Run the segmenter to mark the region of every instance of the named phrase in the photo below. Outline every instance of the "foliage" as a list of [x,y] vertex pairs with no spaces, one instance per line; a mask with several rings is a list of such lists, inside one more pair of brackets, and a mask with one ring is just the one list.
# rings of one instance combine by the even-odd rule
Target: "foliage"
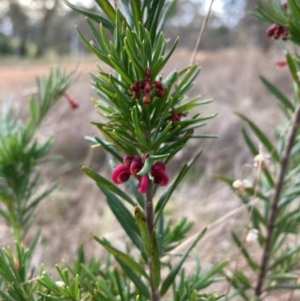
[[[246,122],[253,135],[250,135],[247,129],[242,130],[245,143],[254,158],[254,165],[258,170],[255,176],[254,186],[245,186],[243,181],[220,176],[216,176],[230,185],[241,199],[242,203],[247,206],[250,218],[248,227],[255,235],[254,239],[262,253],[261,258],[256,258],[246,241],[233,232],[232,236],[234,241],[247,265],[248,270],[235,269],[232,274],[224,273],[232,288],[229,299],[237,295],[243,300],[251,300],[254,295],[256,300],[261,300],[262,294],[267,295],[274,291],[283,289],[296,290],[300,288],[297,281],[299,269],[298,263],[300,252],[298,241],[298,231],[300,224],[298,199],[299,195],[299,180],[297,175],[299,170],[299,119],[299,90],[300,86],[299,77],[300,64],[297,53],[287,51],[285,46],[285,56],[294,89],[294,95],[291,99],[283,94],[277,87],[261,75],[261,81],[265,86],[276,98],[286,124],[286,127],[275,127],[275,139],[271,140],[268,136],[254,121],[242,114],[236,113],[240,118]],[[288,34],[282,38],[295,44],[299,44],[300,29],[299,24],[300,7],[297,1],[289,0],[287,4],[281,5],[279,1],[266,1],[260,0],[256,15],[265,21],[273,23],[267,31],[267,35],[270,30],[280,26]],[[254,136],[261,146],[257,148]],[[280,36],[272,35],[277,40]]]
[[48,77],[37,81],[37,95],[32,94],[29,99],[29,115],[27,120],[23,122],[18,116],[19,114],[12,109],[12,104],[7,106],[0,117],[0,198],[2,205],[0,212],[1,216],[9,223],[13,230],[15,239],[21,243],[24,239],[31,225],[36,208],[40,202],[52,192],[56,185],[52,184],[47,188],[41,191],[40,174],[38,170],[38,165],[47,161],[47,156],[53,141],[51,137],[44,141],[39,141],[35,134],[47,114],[52,107],[62,96],[70,84],[72,77],[72,73],[68,74],[62,73],[59,68],[53,69]]
[[[113,69],[114,73],[107,73],[100,67],[97,75],[92,75],[93,85],[102,100],[93,100],[105,121],[92,121],[106,139],[95,137],[86,138],[96,146],[101,146],[112,155],[115,160],[121,162],[113,171],[112,180],[117,184],[128,181],[133,196],[128,194],[90,168],[83,166],[82,170],[95,181],[107,198],[107,203],[133,244],[140,251],[140,260],[134,259],[128,254],[122,252],[100,237],[94,237],[107,251],[111,253],[135,287],[140,299],[158,300],[167,293],[172,284],[176,285],[176,277],[180,272],[185,259],[205,232],[200,232],[196,239],[174,267],[170,266],[170,270],[165,279],[161,279],[161,269],[164,264],[163,256],[173,250],[178,240],[184,238],[190,227],[183,219],[180,223],[180,232],[177,224],[174,229],[164,225],[163,209],[189,169],[193,166],[202,151],[183,167],[174,181],[170,184],[153,209],[152,199],[157,189],[151,182],[165,187],[169,179],[165,171],[165,166],[177,152],[184,148],[189,139],[210,138],[214,135],[196,135],[195,130],[205,125],[205,121],[214,117],[214,115],[201,117],[198,113],[191,117],[187,117],[190,110],[210,101],[200,101],[198,97],[190,99],[185,96],[199,72],[198,66],[194,65],[172,73],[164,79],[159,75],[170,58],[177,45],[178,39],[166,54],[167,42],[161,30],[176,1],[130,1],[129,10],[124,1],[119,1],[114,7],[107,1],[95,1],[106,17],[101,14],[84,10],[66,1],[67,5],[86,16],[88,25],[93,35],[93,39],[90,43],[77,27],[76,29],[84,45],[101,60]],[[134,212],[134,217],[123,203],[124,200],[131,205]],[[108,40],[105,29],[111,32],[114,37],[113,41]],[[135,176],[139,182],[136,188],[130,176]],[[150,274],[144,274],[144,268],[149,263]],[[96,28],[93,21],[100,22],[100,27]],[[161,182],[159,176],[163,176],[165,180]],[[162,170],[154,170],[160,166]],[[139,193],[147,193],[145,197]],[[157,230],[152,228],[157,225]]]
[[7,55],[12,54],[13,50],[10,39],[4,33],[0,32],[0,54],[3,55]]
[[[107,252],[107,261],[92,257],[87,260],[83,246],[79,247],[73,264],[64,263],[56,266],[57,274],[48,273],[42,265],[37,276],[32,270],[30,262],[39,238],[38,232],[26,248],[22,243],[32,223],[36,207],[56,186],[50,186],[40,193],[40,175],[36,165],[45,162],[53,140],[40,143],[34,134],[50,109],[66,91],[72,79],[72,74],[62,74],[59,69],[52,70],[48,78],[38,81],[38,93],[29,98],[29,117],[23,124],[10,105],[0,117],[0,197],[2,204],[0,213],[12,228],[16,243],[13,249],[5,248],[0,251],[0,300],[71,300],[158,301],[162,298],[177,301],[211,301],[232,299],[237,296],[242,300],[261,300],[262,296],[281,289],[295,290],[300,288],[297,279],[300,248],[297,243],[300,216],[297,200],[299,196],[298,179],[300,107],[299,102],[300,82],[299,78],[300,60],[297,53],[286,50],[286,63],[289,69],[294,89],[294,97],[290,99],[265,78],[261,77],[262,82],[276,98],[288,125],[284,129],[275,127],[276,145],[261,128],[245,114],[237,113],[240,118],[246,122],[251,131],[243,129],[245,143],[254,157],[254,165],[257,170],[254,186],[248,179],[233,179],[217,175],[232,188],[249,211],[249,228],[262,254],[261,259],[254,255],[246,243],[247,239],[233,232],[232,238],[248,268],[239,269],[238,264],[232,273],[225,270],[229,260],[216,262],[204,272],[197,254],[193,262],[194,270],[188,274],[185,265],[193,250],[205,234],[206,228],[196,233],[184,250],[180,244],[194,224],[184,217],[175,221],[165,216],[164,210],[176,190],[202,153],[202,148],[185,164],[178,168],[178,174],[169,182],[168,164],[179,151],[184,151],[186,144],[192,139],[214,138],[216,136],[199,134],[200,129],[215,115],[202,116],[190,111],[210,102],[196,97],[191,99],[186,96],[200,71],[197,65],[192,65],[163,77],[161,73],[177,46],[178,38],[170,48],[162,30],[177,1],[173,0],[115,1],[113,5],[109,0],[94,0],[101,12],[85,10],[66,1],[68,6],[85,16],[94,40],[89,41],[78,27],[76,30],[84,45],[113,70],[109,74],[99,65],[97,74],[92,74],[92,84],[100,99],[93,100],[102,119],[90,121],[99,131],[102,136],[85,138],[95,147],[103,147],[113,158],[111,179],[106,178],[87,166],[81,166],[82,171],[94,181],[106,198],[107,204],[127,236],[122,250],[104,238],[93,235],[94,240]],[[266,30],[269,37],[298,44],[300,8],[296,0],[289,0],[287,5],[276,2],[260,1],[256,15],[265,20],[275,22]],[[209,293],[210,285],[224,280],[228,281],[231,290],[224,294]],[[71,97],[65,96],[74,109],[78,106]],[[257,147],[254,138],[262,145]]]
[[[101,14],[87,11],[66,2],[73,9],[84,14],[94,39],[91,43],[77,27],[77,32],[86,47],[115,71],[111,74],[105,72],[99,67],[98,75],[92,75],[93,85],[101,99],[94,101],[100,114],[105,118],[105,122],[91,121],[105,137],[87,137],[96,146],[102,146],[117,161],[123,162],[114,169],[111,182],[85,165],[81,170],[94,180],[106,197],[108,205],[128,236],[126,251],[120,250],[102,237],[93,237],[110,255],[105,264],[94,258],[86,262],[83,247],[79,249],[73,266],[57,266],[58,282],[41,267],[40,275],[33,279],[30,270],[30,259],[39,237],[37,233],[28,250],[21,245],[30,227],[35,207],[54,189],[54,185],[37,195],[40,177],[36,168],[51,148],[51,138],[43,143],[36,140],[34,134],[51,107],[66,91],[72,75],[62,75],[58,69],[47,78],[38,83],[38,93],[29,99],[29,118],[23,125],[10,109],[4,115],[1,136],[2,155],[1,160],[1,199],[5,207],[1,213],[11,225],[17,242],[14,250],[4,249],[0,253],[1,262],[0,271],[3,298],[9,300],[130,300],[158,300],[173,290],[173,300],[218,300],[221,296],[200,292],[212,283],[221,279],[215,276],[228,264],[226,260],[203,272],[197,260],[195,273],[185,277],[184,263],[193,249],[203,236],[206,228],[199,232],[189,246],[174,263],[172,253],[191,228],[192,223],[183,218],[174,223],[165,220],[164,209],[175,190],[201,154],[201,150],[179,170],[177,177],[167,186],[169,181],[166,166],[176,153],[180,151],[190,139],[211,138],[215,135],[198,135],[195,130],[205,125],[205,121],[211,119],[214,115],[202,116],[198,114],[188,117],[189,111],[211,101],[200,101],[200,97],[191,99],[186,96],[200,70],[196,64],[172,73],[164,79],[159,75],[176,48],[178,38],[167,53],[167,41],[162,32],[163,25],[178,1],[131,1],[128,8],[126,1],[119,1],[117,7],[106,1],[94,1],[102,10]],[[157,185],[167,187],[154,208],[153,197],[157,191]],[[121,182],[126,182],[131,194],[117,187]],[[107,30],[113,34],[113,41],[109,41]],[[131,254],[132,249],[139,252],[135,255]],[[125,205],[124,200],[131,208]]]

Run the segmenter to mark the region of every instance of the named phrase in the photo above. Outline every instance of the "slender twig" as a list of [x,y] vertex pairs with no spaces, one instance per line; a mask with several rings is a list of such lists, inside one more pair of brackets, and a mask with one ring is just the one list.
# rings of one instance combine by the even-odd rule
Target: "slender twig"
[[[147,189],[146,194],[145,211],[148,230],[149,236],[151,240],[151,245],[154,246],[153,234],[154,220],[153,202],[152,189],[152,183],[150,179]],[[151,301],[158,301],[160,300],[159,295],[159,293],[155,290],[152,279],[152,261],[150,257],[148,265],[149,263],[150,276],[151,296]]]
[[153,226],[154,216],[153,209],[152,190],[152,184],[150,180],[148,186],[146,193],[146,197],[145,210],[147,223],[149,235],[151,239],[153,236]]
[[212,6],[214,2],[214,0],[211,0],[209,8],[207,13],[204,19],[198,36],[195,47],[193,51],[193,53],[190,61],[190,65],[194,63],[197,52],[198,49],[204,33],[207,23],[209,19],[212,8]]
[[260,272],[258,276],[257,283],[255,289],[255,296],[259,298],[261,296],[264,279],[266,274],[269,261],[271,243],[278,207],[278,202],[283,184],[285,174],[288,164],[290,153],[293,146],[296,138],[297,130],[300,124],[300,105],[296,110],[292,125],[289,133],[287,142],[281,159],[280,166],[276,181],[274,194],[271,203],[271,210],[268,222],[267,229],[267,233],[266,242],[264,247],[263,254],[260,266]]

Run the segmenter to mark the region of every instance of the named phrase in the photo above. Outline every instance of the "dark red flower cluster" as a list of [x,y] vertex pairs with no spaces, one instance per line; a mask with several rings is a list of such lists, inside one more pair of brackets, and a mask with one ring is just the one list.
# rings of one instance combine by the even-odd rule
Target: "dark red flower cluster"
[[73,109],[77,109],[79,106],[78,102],[69,95],[70,94],[65,93],[64,96],[71,107]]
[[173,106],[170,118],[170,120],[174,122],[176,121],[180,121],[181,119],[181,117],[185,117],[186,115],[185,113],[179,112],[174,109],[174,108]]
[[268,37],[271,37],[275,39],[276,40],[280,38],[282,38],[282,40],[287,40],[288,34],[288,33],[287,29],[280,25],[278,25],[274,23],[267,28],[266,33]]
[[138,98],[142,95],[140,94],[143,93],[143,103],[145,104],[149,104],[151,100],[150,97],[150,92],[154,87],[157,90],[155,95],[160,98],[164,95],[164,88],[161,82],[159,81],[153,81],[152,83],[150,76],[150,72],[149,68],[145,68],[145,76],[144,80],[138,81],[133,82],[133,83],[130,87],[130,88],[133,93],[134,98]]
[[[112,172],[112,181],[117,184],[120,184],[125,182],[129,179],[131,175],[136,176],[138,180],[137,188],[140,193],[145,193],[147,189],[149,181],[149,177],[147,174],[139,176],[138,173],[143,167],[144,163],[140,156],[125,156],[123,159],[123,164],[119,164]],[[168,184],[169,178],[166,172],[166,165],[162,162],[157,162],[152,165],[150,171],[156,185],[164,186]]]

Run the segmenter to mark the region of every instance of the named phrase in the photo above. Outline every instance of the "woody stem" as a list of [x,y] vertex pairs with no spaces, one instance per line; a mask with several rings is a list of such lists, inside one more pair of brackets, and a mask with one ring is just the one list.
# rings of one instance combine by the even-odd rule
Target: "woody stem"
[[[147,189],[146,194],[145,211],[148,230],[149,236],[151,240],[151,245],[154,246],[153,230],[154,226],[154,217],[153,204],[152,187],[152,183],[150,179]],[[148,265],[149,263],[150,277],[151,297],[150,301],[159,301],[160,299],[158,291],[154,288],[153,280],[152,275],[152,261],[150,257],[149,260]]]

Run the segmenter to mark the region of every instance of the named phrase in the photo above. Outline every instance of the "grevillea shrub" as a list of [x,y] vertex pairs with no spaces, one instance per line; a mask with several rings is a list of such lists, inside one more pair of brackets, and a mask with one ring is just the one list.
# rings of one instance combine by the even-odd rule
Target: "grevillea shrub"
[[[298,283],[300,246],[297,239],[300,219],[298,200],[299,194],[299,172],[300,78],[300,58],[294,50],[300,43],[300,4],[295,0],[289,0],[286,4],[279,1],[260,1],[256,15],[272,24],[266,31],[267,36],[284,44],[285,58],[276,65],[281,68],[289,68],[294,94],[292,98],[285,96],[278,88],[263,77],[262,82],[278,100],[286,123],[284,130],[275,126],[275,139],[270,139],[248,116],[238,114],[248,125],[254,135],[243,129],[245,142],[253,156],[255,172],[251,179],[232,179],[222,176],[216,176],[226,182],[240,198],[244,207],[249,210],[246,235],[231,234],[239,252],[232,265],[233,271],[227,266],[228,260],[214,263],[208,270],[203,270],[196,255],[193,271],[187,274],[184,264],[191,252],[206,232],[206,228],[195,234],[184,251],[177,256],[177,260],[170,260],[171,253],[186,236],[193,224],[184,217],[173,223],[164,215],[164,209],[179,185],[201,154],[201,149],[172,176],[168,172],[168,165],[179,151],[184,151],[189,139],[205,139],[217,136],[201,134],[201,129],[214,115],[203,116],[196,111],[199,107],[210,102],[199,97],[189,98],[188,94],[200,70],[198,66],[193,64],[162,77],[162,70],[171,57],[178,43],[178,39],[169,47],[163,32],[163,25],[176,4],[176,0],[122,0],[111,2],[107,0],[94,0],[101,12],[85,10],[65,0],[70,8],[86,16],[93,39],[89,42],[77,27],[76,30],[83,43],[99,59],[98,72],[92,75],[92,84],[99,98],[93,100],[101,118],[90,122],[100,131],[98,136],[85,138],[94,148],[101,147],[111,155],[112,161],[111,176],[107,178],[86,166],[81,167],[82,171],[93,180],[106,200],[108,206],[126,234],[124,248],[120,250],[105,238],[92,236],[109,256],[105,261],[94,257],[86,259],[84,247],[80,246],[72,264],[65,263],[56,266],[57,274],[50,274],[43,265],[38,273],[32,271],[30,261],[39,237],[38,232],[25,248],[23,242],[32,224],[36,207],[54,189],[54,185],[37,194],[40,181],[38,164],[45,160],[51,146],[51,139],[41,144],[35,137],[36,131],[51,107],[63,96],[74,110],[79,105],[67,92],[73,74],[62,74],[59,69],[53,70],[48,77],[38,82],[38,92],[29,98],[29,117],[23,125],[10,108],[0,117],[0,183],[1,215],[11,227],[16,242],[15,247],[0,249],[0,300],[21,301],[41,300],[140,301],[150,300],[203,301],[228,300],[262,300],[266,297],[277,298],[283,289],[288,290],[292,301],[294,291],[300,288]],[[219,282],[228,287],[221,294],[211,293],[215,287],[209,285]],[[247,241],[257,241],[257,251],[254,255],[248,248]],[[101,67],[103,63],[111,68],[110,74]],[[242,257],[247,267],[240,268],[239,263]]]
[[[102,147],[110,153],[114,161],[110,180],[84,165],[81,169],[95,181],[106,197],[107,203],[140,255],[135,258],[118,250],[102,238],[94,237],[106,250],[112,254],[134,286],[134,290],[141,299],[159,300],[171,291],[180,298],[196,298],[199,289],[205,287],[212,281],[211,277],[222,269],[227,261],[215,265],[208,276],[194,275],[194,280],[185,289],[182,282],[178,280],[185,259],[204,233],[205,229],[200,232],[178,262],[174,266],[162,258],[175,247],[179,237],[175,237],[166,245],[163,240],[173,231],[173,227],[165,227],[164,209],[176,188],[201,154],[202,149],[186,164],[181,167],[177,176],[171,179],[168,173],[168,164],[177,153],[183,149],[190,139],[208,139],[216,136],[202,134],[198,129],[205,125],[206,120],[211,119],[214,115],[203,116],[198,113],[191,114],[191,110],[209,102],[196,97],[191,99],[186,96],[199,72],[198,65],[192,65],[178,71],[174,71],[164,78],[161,74],[162,70],[171,57],[178,43],[178,38],[168,51],[167,41],[162,32],[164,23],[177,1],[119,1],[112,4],[108,1],[96,1],[105,17],[82,9],[66,2],[73,9],[85,15],[94,38],[90,42],[84,37],[79,28],[75,28],[86,47],[98,57],[102,63],[109,65],[112,70],[110,74],[102,69],[100,63],[98,74],[92,76],[94,88],[99,95],[99,100],[93,100],[103,118],[99,121],[91,121],[99,130],[102,136],[86,138],[96,146]],[[183,219],[177,233],[183,238],[192,225]],[[152,201],[158,189],[164,189],[156,205]],[[220,297],[207,294],[207,298],[215,299]],[[128,202],[132,209],[128,209],[123,203]],[[107,38],[110,34],[114,36],[112,42]],[[166,276],[162,277],[163,269],[168,271]],[[132,194],[127,194],[126,186]]]

